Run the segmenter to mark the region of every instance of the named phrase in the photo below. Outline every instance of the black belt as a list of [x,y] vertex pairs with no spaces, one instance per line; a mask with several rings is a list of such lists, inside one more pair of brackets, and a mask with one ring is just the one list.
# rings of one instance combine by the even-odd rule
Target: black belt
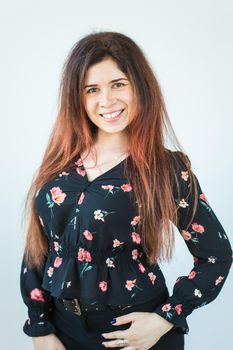
[[84,302],[77,298],[72,299],[58,298],[57,298],[63,305],[67,311],[73,312],[74,313],[78,315],[80,315],[84,312],[93,311],[100,311],[119,310],[123,310],[132,306],[134,305],[122,306],[107,305],[95,304],[89,304]]

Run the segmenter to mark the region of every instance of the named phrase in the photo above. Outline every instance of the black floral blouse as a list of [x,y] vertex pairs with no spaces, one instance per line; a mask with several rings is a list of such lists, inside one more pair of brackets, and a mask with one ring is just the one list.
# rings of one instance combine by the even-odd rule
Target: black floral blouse
[[[50,320],[52,309],[52,296],[67,298],[79,297],[87,302],[118,305],[131,305],[145,302],[157,296],[167,288],[164,276],[158,264],[151,266],[147,263],[137,228],[141,218],[135,210],[133,199],[133,188],[124,176],[123,171],[124,160],[92,181],[88,180],[81,158],[77,158],[71,166],[40,188],[35,197],[35,206],[43,230],[49,242],[49,254],[41,270],[31,269],[26,265],[23,256],[20,275],[20,285],[22,297],[28,308],[28,318],[23,327],[24,332],[30,336],[46,335],[54,332],[54,327]],[[186,318],[193,310],[209,303],[217,297],[228,275],[232,262],[232,249],[226,233],[211,207],[198,182],[199,199],[197,211],[191,224],[186,231],[183,228],[190,218],[193,205],[193,194],[187,197],[189,182],[189,172],[181,166],[178,170],[182,200],[178,203],[179,223],[178,228],[193,258],[193,266],[187,276],[178,276],[171,296],[153,311],[175,325],[180,332],[188,334],[189,330]]]

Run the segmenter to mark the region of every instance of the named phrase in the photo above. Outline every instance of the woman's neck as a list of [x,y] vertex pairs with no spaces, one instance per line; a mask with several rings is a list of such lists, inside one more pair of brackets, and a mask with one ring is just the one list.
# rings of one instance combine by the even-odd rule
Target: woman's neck
[[94,146],[96,150],[97,154],[103,154],[103,152],[106,156],[110,156],[113,154],[120,154],[128,151],[129,144],[128,143],[128,138],[126,134],[121,132],[122,133],[114,133],[112,134],[99,132],[95,141]]

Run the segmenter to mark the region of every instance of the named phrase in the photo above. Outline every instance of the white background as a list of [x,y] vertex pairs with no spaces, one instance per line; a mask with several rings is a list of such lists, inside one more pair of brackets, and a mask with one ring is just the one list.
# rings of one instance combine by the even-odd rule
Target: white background
[[[153,67],[162,88],[170,118],[177,134],[192,162],[193,168],[209,201],[232,242],[232,191],[233,166],[232,162],[233,76],[233,1],[228,0],[183,0],[119,1],[29,0],[0,0],[0,27],[1,59],[0,69],[1,101],[1,230],[1,252],[0,256],[1,276],[0,300],[1,304],[1,349],[7,350],[20,349],[27,350],[33,348],[31,338],[23,334],[22,327],[27,317],[26,310],[21,298],[19,288],[19,269],[21,261],[25,232],[21,225],[23,202],[35,171],[40,163],[57,110],[58,91],[62,65],[70,49],[76,41],[93,30],[118,31],[128,35],[140,45]],[[219,296],[210,304],[193,312],[188,318],[190,333],[185,338],[187,350],[205,349],[209,350],[230,349],[232,345],[232,274],[230,274]],[[177,230],[176,248],[174,258],[171,264],[162,266],[170,292],[177,277],[188,273],[192,267],[192,258]]]

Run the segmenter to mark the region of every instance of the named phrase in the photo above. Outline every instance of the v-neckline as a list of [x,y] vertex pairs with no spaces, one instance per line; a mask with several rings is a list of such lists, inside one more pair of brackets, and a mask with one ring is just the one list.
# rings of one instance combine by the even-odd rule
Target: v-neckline
[[87,174],[85,167],[81,158],[79,154],[79,157],[82,169],[83,170],[85,171],[84,177],[85,177],[87,183],[90,184],[91,184],[100,178],[104,176],[110,172],[112,171],[123,163],[130,155],[126,155],[128,156],[126,157],[121,161],[111,168],[107,170],[103,173],[99,175],[92,180],[89,180]]

